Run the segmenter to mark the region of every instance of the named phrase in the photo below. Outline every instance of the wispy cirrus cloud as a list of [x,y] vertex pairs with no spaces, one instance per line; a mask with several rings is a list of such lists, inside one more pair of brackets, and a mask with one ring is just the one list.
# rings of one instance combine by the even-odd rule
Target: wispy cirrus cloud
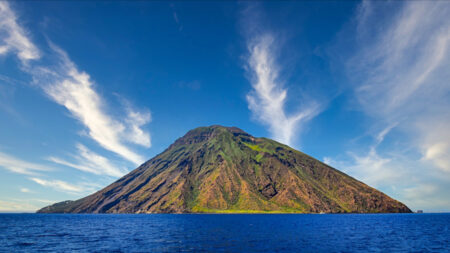
[[[0,152],[0,167],[15,173],[29,176],[30,180],[43,186],[50,187],[58,190],[63,192],[72,193],[83,193],[92,191],[95,189],[99,188],[99,186],[94,184],[88,183],[72,184],[64,181],[58,180],[48,180],[41,178],[49,172],[55,170],[54,168],[40,164],[28,162],[10,155]],[[108,165],[108,162],[100,158],[94,156],[86,150],[84,150],[85,154],[85,158],[98,165]],[[22,188],[19,190],[24,193],[30,193],[31,191],[27,188]],[[96,166],[95,171],[96,173],[98,169]],[[109,170],[106,167],[105,170]]]
[[73,194],[78,194],[82,193],[91,192],[98,188],[91,184],[84,183],[74,184],[65,181],[59,180],[49,180],[35,177],[31,177],[30,180],[36,183],[45,187],[49,187],[58,191]]
[[[29,176],[32,181],[43,186],[52,188],[57,190],[63,192],[74,194],[90,192],[100,187],[89,183],[73,184],[64,181],[58,180],[50,180],[42,179],[43,174],[49,174],[47,173],[53,169],[48,166],[28,162],[4,153],[0,152],[0,167],[8,170],[12,172]],[[26,206],[17,205],[13,205],[15,209],[24,210],[29,210],[23,207]],[[22,187],[20,191],[24,193],[28,193],[33,192],[27,188]],[[102,164],[99,161],[98,164]]]
[[173,18],[178,27],[178,30],[181,32],[183,30],[183,26],[180,21],[174,4],[172,2],[170,5],[171,11],[172,9]]
[[123,168],[121,169],[112,164],[108,159],[91,151],[85,146],[81,144],[77,144],[78,155],[74,156],[76,162],[70,162],[66,160],[60,158],[54,157],[49,157],[48,160],[58,164],[66,166],[77,169],[82,171],[91,173],[99,175],[106,175],[116,177],[122,176],[126,173],[126,169]]
[[319,105],[313,102],[305,106],[295,113],[291,114],[287,114],[285,108],[288,92],[279,76],[279,67],[276,62],[276,56],[274,52],[275,43],[274,38],[271,34],[267,33],[250,39],[247,44],[249,53],[248,62],[253,90],[247,95],[247,99],[249,107],[256,119],[269,127],[272,137],[277,140],[288,145],[292,144],[293,138],[300,129],[303,124],[315,116],[319,113]]
[[31,42],[26,31],[17,23],[17,18],[15,14],[11,9],[7,1],[0,1],[0,32],[1,30],[0,37],[0,55],[5,54],[9,52],[13,52],[17,54],[18,58],[25,64],[29,60],[34,60],[40,58],[40,53],[36,46]]
[[397,124],[393,124],[386,127],[376,134],[374,136],[374,143],[368,147],[368,151],[364,150],[352,151],[348,151],[347,156],[351,159],[344,161],[336,160],[330,157],[326,157],[322,160],[327,164],[341,169],[345,172],[372,186],[381,187],[389,187],[398,183],[398,180],[407,178],[408,172],[399,157],[389,157],[380,155],[377,150],[378,146],[383,142],[386,137]]
[[[360,46],[353,58],[348,65],[352,73],[356,72],[358,77],[355,89],[357,97],[364,110],[372,116],[380,118],[388,124],[398,121],[399,127],[405,128],[413,132],[416,137],[413,144],[417,146],[423,154],[424,159],[430,160],[440,169],[450,171],[450,135],[448,131],[450,127],[450,82],[450,68],[450,21],[448,17],[450,13],[450,6],[444,2],[426,2],[416,1],[394,4],[399,8],[397,13],[384,24],[380,24],[374,13],[379,13],[380,9],[388,5],[365,1],[361,4],[357,21],[359,33]],[[369,32],[375,22],[384,28],[374,34]]]
[[52,170],[52,168],[42,165],[25,161],[16,157],[0,152],[0,167],[1,167],[15,173],[27,175],[35,175],[40,173],[38,172],[47,172]]
[[143,146],[149,148],[151,145],[151,137],[148,131],[144,131],[142,127],[151,121],[151,112],[145,109],[143,110],[136,110],[131,104],[128,100],[121,98],[122,102],[124,109],[125,107],[126,116],[124,120],[127,126],[127,131],[125,131],[122,137],[125,141]]
[[[71,184],[71,183],[59,180],[47,180],[41,178],[54,169],[48,166],[43,165],[29,162],[20,159],[4,153],[0,152],[0,168],[3,168],[15,173],[26,175],[34,182],[43,186],[52,188],[62,192],[73,194],[86,193],[91,192],[100,187],[94,184],[88,183]],[[108,164],[108,162],[97,157],[88,157],[93,154],[86,154],[86,158],[92,161],[96,161],[98,165],[102,165]],[[27,188],[22,187],[20,191],[24,193],[31,193],[32,191]],[[96,167],[95,173],[99,169]],[[108,168],[104,169],[108,171]],[[20,209],[18,205],[16,207]]]

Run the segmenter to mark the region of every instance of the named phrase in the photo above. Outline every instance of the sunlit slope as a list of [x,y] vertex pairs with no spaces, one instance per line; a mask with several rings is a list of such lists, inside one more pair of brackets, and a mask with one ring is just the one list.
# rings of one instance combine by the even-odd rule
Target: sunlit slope
[[351,177],[309,156],[270,139],[253,137],[239,129],[218,126],[196,128],[190,131],[163,152],[107,187],[87,197],[74,201],[67,201],[43,208],[38,212],[59,213],[189,213],[196,212],[219,213],[254,213],[275,212],[314,213],[344,213],[348,212],[365,213],[385,213],[412,212],[405,205]]

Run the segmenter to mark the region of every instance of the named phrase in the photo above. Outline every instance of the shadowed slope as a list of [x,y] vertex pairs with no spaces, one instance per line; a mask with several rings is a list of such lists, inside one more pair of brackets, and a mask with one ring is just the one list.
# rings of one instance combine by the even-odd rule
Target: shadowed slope
[[343,213],[347,212],[368,213],[412,212],[405,205],[351,177],[309,156],[277,142],[266,138],[256,138],[235,127],[210,126],[198,128],[190,131],[184,136],[176,141],[166,150],[107,187],[89,196],[76,201],[66,201],[46,207],[38,211],[45,213],[170,213],[215,212],[223,213],[234,212],[251,212]]

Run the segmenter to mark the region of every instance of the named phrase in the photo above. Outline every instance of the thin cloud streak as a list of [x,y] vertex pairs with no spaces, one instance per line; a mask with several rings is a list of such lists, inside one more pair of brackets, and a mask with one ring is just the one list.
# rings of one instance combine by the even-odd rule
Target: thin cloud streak
[[[373,22],[377,22],[374,17],[365,17],[365,20],[357,20],[360,29],[366,31],[360,35],[360,49],[350,62],[348,66],[352,72],[357,72],[361,77],[356,93],[360,102],[370,113],[384,115],[394,113],[400,109],[402,114],[416,112],[418,108],[416,104],[411,108],[404,108],[413,99],[432,95],[428,93],[420,94],[421,88],[428,89],[434,86],[440,86],[449,87],[445,81],[437,79],[436,76],[445,76],[445,68],[438,69],[444,65],[447,58],[450,35],[450,25],[448,20],[449,8],[447,4],[428,2],[407,2],[389,24],[384,24],[384,29],[377,34],[367,34]],[[370,7],[366,4],[365,10],[377,7]],[[378,11],[374,10],[369,13],[375,13]]]
[[251,84],[253,89],[247,96],[249,108],[257,120],[268,126],[272,136],[276,140],[291,146],[295,134],[300,131],[303,124],[318,114],[319,108],[317,104],[312,103],[296,113],[288,116],[284,108],[287,98],[287,89],[284,88],[278,76],[279,68],[275,61],[275,55],[273,54],[274,38],[269,34],[268,34],[251,39],[248,44],[248,48],[250,55],[248,59],[248,65],[251,70]]
[[30,60],[40,59],[40,52],[32,42],[28,39],[26,31],[17,23],[17,18],[15,14],[11,9],[7,1],[0,1],[0,31],[3,31],[0,36],[0,41],[4,42],[0,46],[0,55],[6,54],[11,51],[15,52],[24,65]]
[[126,113],[126,117],[124,121],[127,126],[127,130],[123,133],[122,137],[125,141],[139,145],[149,148],[151,147],[151,138],[150,134],[142,129],[142,126],[146,125],[147,123],[151,122],[151,113],[147,110],[142,110],[140,111],[135,109],[127,99],[121,98],[122,103]]
[[77,144],[77,147],[79,155],[75,156],[75,158],[77,161],[76,163],[70,162],[60,158],[54,157],[49,157],[48,160],[58,164],[66,166],[77,169],[82,171],[99,175],[106,175],[116,177],[122,176],[126,173],[126,169],[120,169],[110,163],[108,159],[104,157],[93,152],[83,145],[81,144]]
[[34,177],[29,179],[31,180],[38,184],[46,187],[50,187],[56,190],[71,193],[80,193],[86,191],[86,189],[80,186],[74,185],[64,181],[58,180],[46,180],[39,178],[37,178]]
[[51,171],[52,169],[46,166],[28,162],[7,154],[0,152],[0,167],[1,167],[15,173],[27,175],[35,175],[40,174],[37,172],[44,172]]

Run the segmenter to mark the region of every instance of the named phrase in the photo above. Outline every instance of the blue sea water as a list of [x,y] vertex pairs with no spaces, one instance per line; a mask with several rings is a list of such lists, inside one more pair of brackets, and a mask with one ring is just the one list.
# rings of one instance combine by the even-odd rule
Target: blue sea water
[[347,214],[343,215],[271,214],[238,215],[201,214],[97,215],[69,214],[0,214],[0,252],[33,252],[37,251],[60,252],[236,252],[450,252],[450,214]]

